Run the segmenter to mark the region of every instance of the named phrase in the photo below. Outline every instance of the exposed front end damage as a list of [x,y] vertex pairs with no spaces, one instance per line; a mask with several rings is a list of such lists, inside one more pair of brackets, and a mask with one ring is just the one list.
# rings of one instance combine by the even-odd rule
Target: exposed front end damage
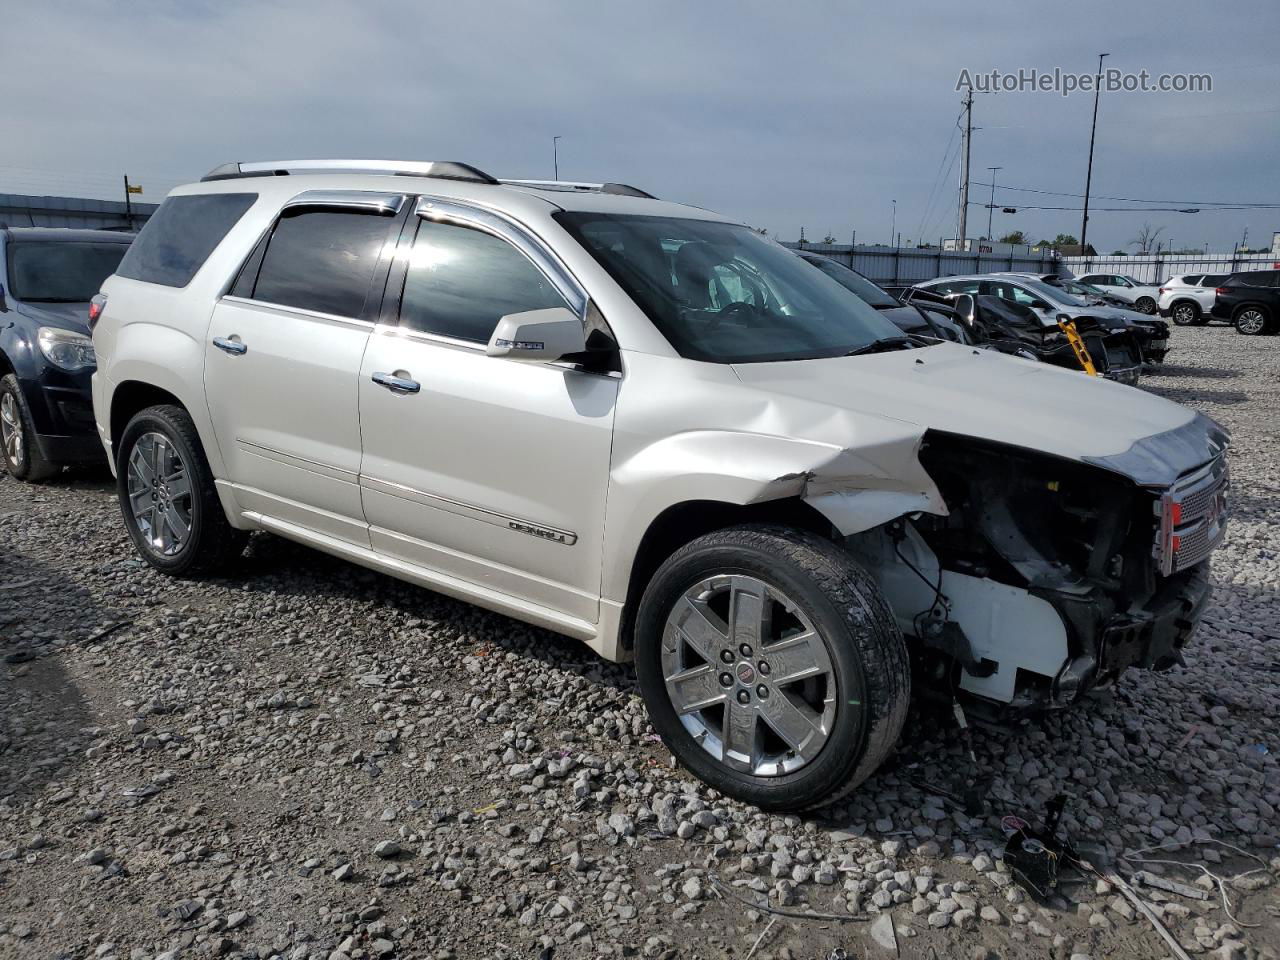
[[993,719],[1073,703],[1092,688],[1112,683],[1128,666],[1162,670],[1178,663],[1209,599],[1208,556],[1221,540],[1225,521],[1225,434],[1213,422],[1199,416],[1184,428],[1142,440],[1125,454],[1086,463],[960,435],[928,431],[918,455],[947,509],[901,516],[875,527],[851,532],[828,514],[846,536],[846,545],[878,580],[912,646],[921,688],[949,697],[959,690],[971,694]]

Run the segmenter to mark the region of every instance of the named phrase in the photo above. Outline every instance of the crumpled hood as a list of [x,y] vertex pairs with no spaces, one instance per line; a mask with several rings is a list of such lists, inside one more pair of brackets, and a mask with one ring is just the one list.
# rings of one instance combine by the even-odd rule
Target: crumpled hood
[[1138,441],[1185,426],[1197,416],[1188,408],[1130,387],[1055,366],[955,344],[939,344],[931,347],[852,357],[733,365],[742,383],[770,393],[959,435],[966,435],[1090,463],[1127,452]]
[[41,303],[19,302],[14,305],[16,311],[42,325],[70,330],[88,335],[89,331],[87,318],[89,306],[88,302],[65,303]]

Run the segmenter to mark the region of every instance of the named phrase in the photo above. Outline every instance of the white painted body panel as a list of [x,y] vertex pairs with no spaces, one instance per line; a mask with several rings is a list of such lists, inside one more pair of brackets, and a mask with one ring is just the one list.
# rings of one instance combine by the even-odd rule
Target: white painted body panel
[[[370,339],[359,381],[363,447],[360,480],[373,549],[399,560],[431,568],[595,623],[598,617],[599,579],[617,379],[554,365],[486,357],[483,347],[400,334],[400,330],[380,328]],[[371,381],[377,371],[392,372],[422,383],[417,394],[397,394]]]
[[[260,512],[365,546],[369,543],[358,484],[361,450],[357,381],[370,324],[224,297],[215,308],[206,338],[204,379],[211,422],[224,465],[223,471],[242,510]],[[215,337],[238,340],[248,348],[243,355],[229,355],[212,344]]]

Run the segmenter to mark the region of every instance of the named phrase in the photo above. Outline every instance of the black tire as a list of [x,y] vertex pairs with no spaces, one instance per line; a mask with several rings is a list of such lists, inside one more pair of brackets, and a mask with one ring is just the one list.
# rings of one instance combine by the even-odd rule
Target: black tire
[[[787,527],[752,525],[725,529],[702,536],[675,552],[655,573],[640,602],[636,626],[636,670],[654,727],[677,759],[700,779],[725,794],[767,809],[800,810],[832,803],[856,788],[885,761],[899,738],[909,705],[911,674],[906,644],[889,607],[872,578],[844,550],[816,535]],[[700,746],[678,717],[663,677],[662,650],[668,615],[685,591],[712,575],[746,574],[784,593],[802,609],[820,635],[831,664],[836,710],[826,742],[812,759],[792,772],[762,776],[732,769]]]
[[[60,473],[61,465],[45,459],[40,450],[25,397],[15,375],[9,374],[0,379],[0,410],[5,406],[16,414],[16,424],[0,427],[0,431],[11,431],[16,428],[17,445],[12,445],[0,441],[0,456],[8,473],[15,479],[33,483],[44,482]],[[15,434],[0,432],[0,438]],[[11,398],[6,405],[5,397]]]
[[1273,332],[1273,321],[1268,311],[1260,305],[1248,304],[1237,310],[1233,318],[1233,325],[1237,333],[1244,335],[1253,336]]
[[1170,317],[1175,325],[1185,327],[1199,325],[1203,322],[1200,307],[1195,301],[1187,300],[1180,300],[1173,304],[1170,311]]
[[1154,299],[1148,296],[1138,297],[1134,307],[1140,312],[1149,315],[1154,315],[1157,309],[1157,305]]
[[[247,541],[247,532],[231,527],[215,488],[213,476],[196,429],[187,411],[176,405],[158,405],[144,409],[132,418],[121,435],[117,455],[117,493],[126,527],[139,553],[157,570],[176,577],[206,576],[221,571],[241,554]],[[181,547],[171,555],[161,555],[148,542],[130,508],[128,481],[129,460],[138,441],[148,433],[159,433],[170,443],[181,458],[189,476],[190,492],[189,501],[190,533]]]

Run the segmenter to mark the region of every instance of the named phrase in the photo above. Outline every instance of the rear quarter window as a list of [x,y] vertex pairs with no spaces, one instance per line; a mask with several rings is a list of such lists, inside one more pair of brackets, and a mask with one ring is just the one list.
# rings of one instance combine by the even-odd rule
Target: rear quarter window
[[118,276],[173,287],[185,287],[217,246],[259,196],[255,193],[217,193],[169,197],[145,225],[116,270]]

